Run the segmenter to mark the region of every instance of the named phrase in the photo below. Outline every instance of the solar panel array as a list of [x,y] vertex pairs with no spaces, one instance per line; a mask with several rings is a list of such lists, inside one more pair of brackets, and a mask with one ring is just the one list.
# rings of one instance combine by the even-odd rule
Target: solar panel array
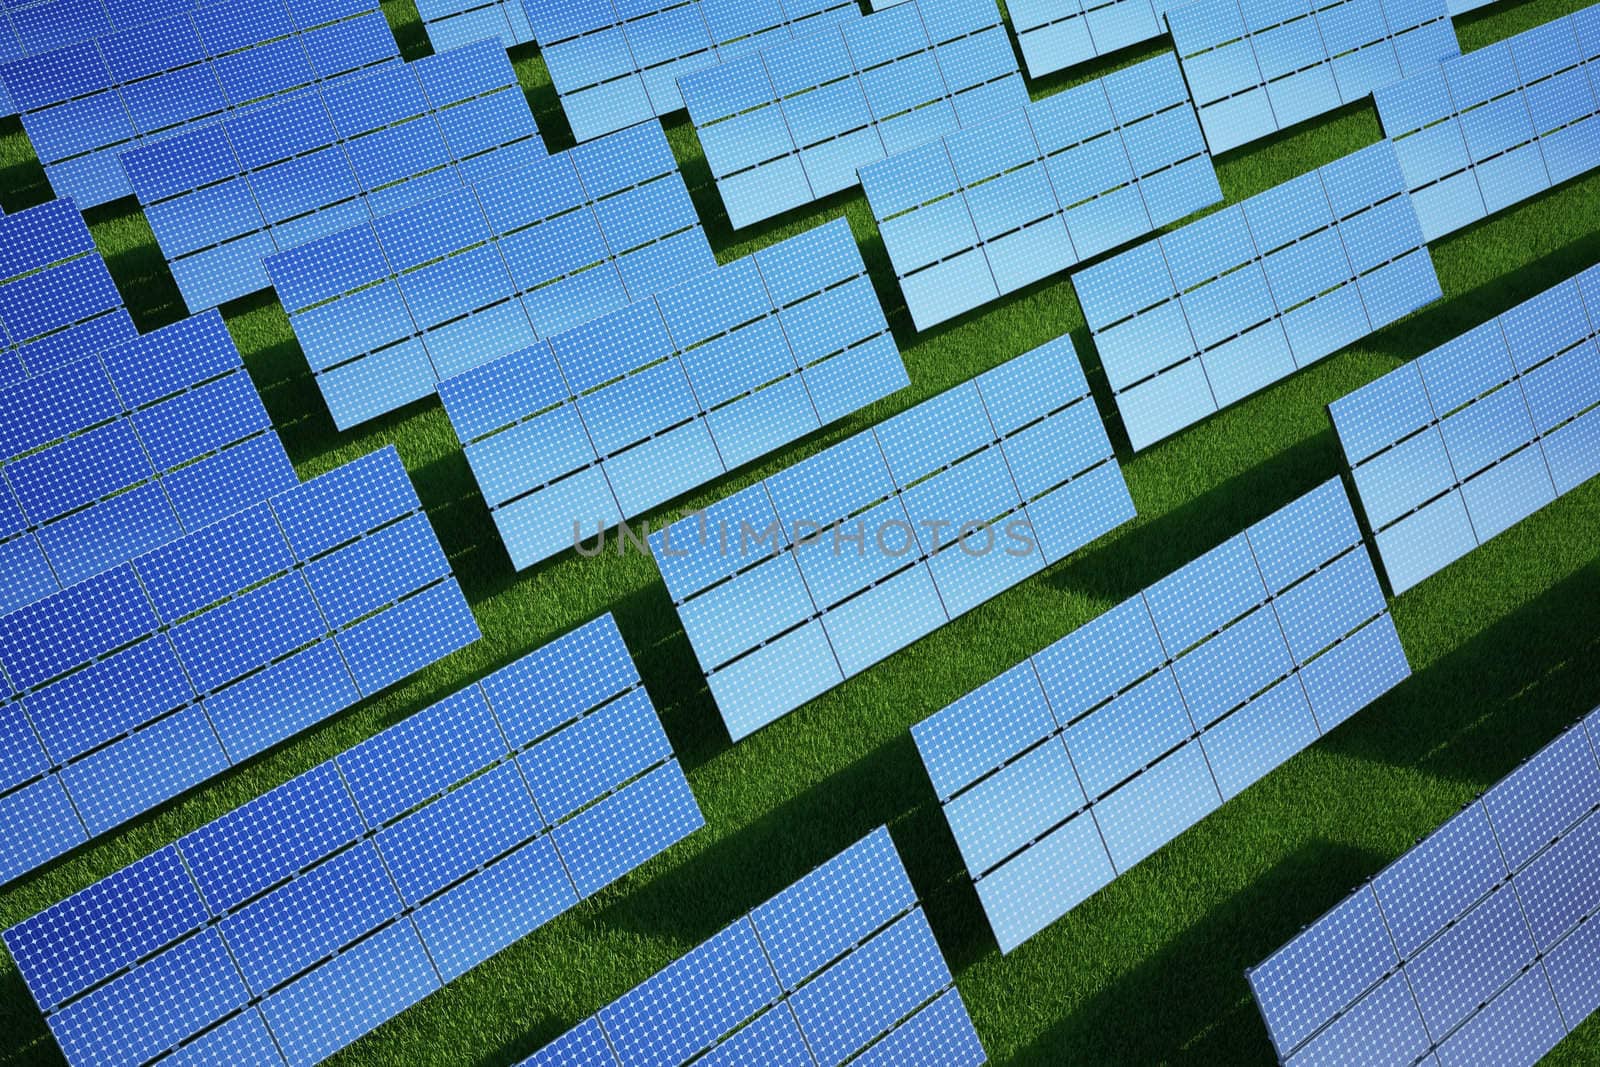
[[913,736],[1003,953],[1013,949],[1408,676],[1410,671],[1344,489],[1333,479],[914,727]]
[[971,1067],[986,1062],[986,1056],[886,828],[879,828],[604,1008],[524,1062],[525,1067],[625,1067],[636,1064],[777,1064],[833,1067],[848,1060],[861,1065],[916,1063]]
[[129,179],[190,310],[202,310],[270,286],[262,258],[442,194],[459,193],[467,183],[545,156],[544,146],[508,58],[494,41],[485,42],[349,78],[127,152],[123,157]]
[[[179,14],[196,6],[194,0],[39,0],[7,0],[0,8],[0,63],[24,56],[55,50],[66,45],[83,42],[146,22]],[[15,108],[8,93],[0,81],[0,118],[14,114]]]
[[1029,76],[1038,78],[1165,34],[1162,18],[1166,4],[1160,0],[1009,0],[1007,6]]
[[1222,194],[1176,61],[1162,56],[1062,92],[944,139],[862,168],[861,181],[916,327],[923,330],[1221,201]]
[[860,10],[855,0],[715,0],[524,0],[524,8],[575,138],[579,143],[684,108],[677,80],[694,71],[777,40],[814,33],[834,22],[859,18]]
[[714,268],[716,262],[660,125],[648,123],[540,160],[501,170],[439,196],[267,257],[264,261],[337,426],[346,428],[435,393],[437,382],[532,345],[535,341]]
[[64,198],[0,218],[0,366],[0,386],[9,385],[39,373],[67,365],[83,357],[134,338],[138,332],[74,202]]
[[9,880],[128,820],[475,640],[479,631],[393,447],[351,463],[0,618],[0,669],[4,670],[6,701],[0,715],[0,881]]
[[1133,506],[1069,338],[1063,337],[947,391],[651,535],[651,548],[729,733],[740,739],[1134,517]]
[[1283,1063],[1363,1062],[1532,1065],[1600,1006],[1600,974],[1593,964],[1600,947],[1600,885],[1592,875],[1600,858],[1600,770],[1594,747],[1600,733],[1600,710],[1578,723],[1247,974],[1259,1007]]
[[840,218],[439,385],[440,396],[512,561],[519,569],[573,546],[579,527],[587,540],[602,531],[903,388],[910,383],[847,222]]
[[609,614],[494,673],[5,932],[4,940],[70,1063],[144,1062],[172,1049],[197,1061],[305,1064],[319,1061],[699,828],[703,819]]
[[505,49],[534,41],[533,32],[521,0],[418,0],[417,9],[432,48],[436,53],[486,39],[498,41]]
[[832,31],[804,35],[682,76],[679,86],[732,224],[736,229],[857,185],[857,169],[1028,104],[1028,96],[994,0],[914,0],[860,20],[840,22]]
[[8,612],[299,484],[298,479],[225,326],[215,312],[192,318],[0,390],[0,476],[8,490],[0,520],[0,612]]
[[1594,268],[1543,293],[1333,403],[1331,414],[1392,587],[1400,593],[1600,473],[1600,268]]
[[1165,15],[1211,151],[1219,154],[1363,98],[1384,85],[1432,67],[1438,60],[1460,53],[1445,0],[1198,0],[1170,8]]
[[263,5],[255,0],[218,0],[186,13],[41,54],[0,63],[0,79],[14,100],[31,141],[56,193],[74,198],[81,209],[102,204],[132,192],[118,156],[123,151],[293,91],[397,60],[397,45],[375,0],[287,0]]
[[1600,99],[1594,82],[1600,78],[1600,8],[1591,7],[1485,47],[1428,67],[1377,92],[1375,99],[1385,133],[1393,140],[1427,240],[1431,241],[1600,165]]
[[1439,298],[1442,292],[1391,146],[1382,141],[1077,273],[1072,279],[1134,449],[1144,448],[1269,385]]

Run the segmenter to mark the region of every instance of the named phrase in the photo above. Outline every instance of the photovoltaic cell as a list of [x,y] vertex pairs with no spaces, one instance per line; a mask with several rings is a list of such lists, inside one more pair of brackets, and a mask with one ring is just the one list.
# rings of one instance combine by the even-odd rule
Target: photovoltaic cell
[[1282,1062],[1311,1063],[1337,1056],[1360,1061],[1534,1064],[1596,1008],[1593,979],[1574,980],[1574,960],[1592,961],[1592,939],[1600,898],[1591,873],[1600,852],[1600,775],[1590,717],[1567,731],[1249,973],[1253,993]]
[[1007,6],[1029,76],[1035,79],[1162,35],[1166,32],[1162,17],[1166,4],[1155,0],[1010,0]]
[[0,75],[54,189],[86,209],[131,193],[118,154],[302,89],[398,60],[398,49],[379,7],[370,0],[222,0],[64,47],[0,63]]
[[1404,591],[1600,472],[1600,355],[1593,311],[1600,310],[1600,267],[1558,285],[1335,402],[1329,408],[1393,590]]
[[855,1063],[931,1063],[967,1067],[987,1060],[886,828],[882,827],[604,1008],[524,1062],[542,1067],[562,1065],[717,1064],[834,1065],[856,1056]]
[[713,269],[717,265],[660,125],[647,123],[549,157],[504,168],[416,205],[315,239],[264,260],[337,426],[344,429],[434,393],[438,382],[519,351],[566,329]]
[[10,491],[0,541],[0,557],[5,563],[0,611],[8,612],[296,485],[298,480],[220,315],[208,312],[0,390],[0,476]]
[[198,784],[478,638],[477,626],[392,447],[276,495],[0,618],[0,666],[6,675],[5,772],[0,785],[0,878],[8,880]]
[[650,545],[729,732],[736,741],[1133,518],[1133,506],[1069,339],[1061,338],[985,373],[652,535]]
[[1360,99],[1460,52],[1445,0],[1197,0],[1169,8],[1166,18],[1211,151],[1216,155]]
[[1480,49],[1425,67],[1377,91],[1375,100],[1385,133],[1393,141],[1426,238],[1431,241],[1600,165],[1600,102],[1595,83],[1600,70],[1600,12],[1587,8]]
[[861,12],[854,0],[772,0],[752,5],[746,0],[615,0],[523,0],[526,14],[576,140],[581,142],[680,110],[684,105],[677,80],[700,69],[787,38],[802,38],[836,22],[858,18]]
[[811,33],[701,69],[680,79],[681,90],[733,226],[739,228],[857,185],[857,169],[1026,105],[1028,98],[994,0],[914,0],[858,21],[846,20],[827,33]]
[[[441,195],[471,196],[470,182],[544,158],[545,150],[508,58],[494,42],[487,41],[327,84],[125,152],[126,173],[190,309],[196,312],[265,288],[272,284],[262,259]],[[323,262],[321,274],[337,275],[344,264]]]
[[[8,930],[3,938],[70,1063],[141,1061],[171,1051],[183,1058],[302,1064],[321,1060],[590,894],[570,877],[563,832],[571,824],[561,778],[537,771],[542,751],[559,744],[601,807],[646,779],[665,783],[598,847],[628,856],[627,869],[697,830],[702,818],[609,614],[544,647]],[[621,705],[641,710],[630,729],[617,732],[612,712]],[[538,737],[528,737],[524,710],[531,703],[544,716]]]
[[1391,144],[1383,141],[1145,243],[1074,275],[1073,281],[1134,449],[1144,448],[1323,358],[1440,297],[1441,291]]
[[439,52],[487,39],[497,40],[505,49],[534,41],[533,32],[521,0],[420,0],[417,9],[433,50]]
[[1221,200],[1221,192],[1176,61],[1165,55],[1062,92],[934,142],[861,168],[861,181],[917,329],[925,329],[1157,229]]
[[10,385],[44,371],[55,369],[138,336],[115,285],[74,202],[64,198],[0,218],[0,386]]
[[837,220],[804,233],[441,383],[439,393],[513,563],[521,568],[573,546],[575,523],[585,540],[902,388],[909,381],[847,222]]
[[1008,952],[1408,676],[1410,671],[1348,501],[1338,480],[1325,484],[912,728],[914,739],[1003,953]]

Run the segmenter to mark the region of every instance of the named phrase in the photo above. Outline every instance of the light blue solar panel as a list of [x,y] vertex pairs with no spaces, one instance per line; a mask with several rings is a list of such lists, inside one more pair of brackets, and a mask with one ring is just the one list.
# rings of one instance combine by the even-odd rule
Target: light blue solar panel
[[1446,1034],[1535,959],[1536,949],[1522,916],[1517,893],[1503,886],[1478,903],[1407,963],[1406,973],[1430,1033]]
[[935,790],[942,802],[1002,764],[1014,755],[1056,732],[1057,725],[1031,663],[1024,662],[912,727],[912,734]]
[[1176,62],[1160,57],[970,127],[936,142],[861,168],[861,180],[917,327],[921,330],[1023,287],[1222,199]]
[[1435,1062],[1427,1052],[1429,1039],[1406,976],[1392,973],[1318,1033],[1288,1061],[1294,1064],[1349,1060],[1363,1062]]
[[497,39],[506,49],[535,40],[532,29],[522,4],[516,0],[424,0],[417,8],[433,50],[438,52],[484,39]]
[[289,10],[222,4],[107,33],[92,41],[0,63],[0,73],[58,194],[74,197],[81,207],[96,206],[133,192],[118,158],[121,152],[164,139],[188,127],[210,122],[280,95],[313,86],[398,60],[398,49],[376,5],[353,5],[322,11],[306,9],[291,17]]
[[1600,802],[1600,768],[1584,731],[1576,728],[1562,735],[1513,773],[1505,777],[1484,795],[1483,802],[1509,866],[1515,872]]
[[1440,1063],[1446,1067],[1485,1062],[1537,1063],[1565,1036],[1567,1031],[1551,991],[1551,986],[1540,969],[1536,967],[1526,972],[1482,1010],[1438,1046],[1437,1053]]
[[1161,35],[1165,30],[1160,21],[1160,8],[1147,0],[1118,0],[1102,5],[1088,4],[1075,0],[1024,0],[1008,5],[1019,45],[1030,76],[1036,78]]

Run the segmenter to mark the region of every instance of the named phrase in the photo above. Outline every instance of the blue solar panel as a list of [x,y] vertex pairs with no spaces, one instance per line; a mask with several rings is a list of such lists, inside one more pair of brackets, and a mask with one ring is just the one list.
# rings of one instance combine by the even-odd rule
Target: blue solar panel
[[[914,727],[913,736],[1002,951],[1009,951],[1410,674],[1347,499],[1338,481],[1332,480]],[[1360,690],[1302,687],[1306,673],[1331,666],[1333,678],[1360,677]]]
[[1166,33],[1161,18],[1165,5],[1151,0],[1112,0],[1108,3],[1098,3],[1093,0],[1012,0],[1007,6],[1029,76],[1038,78]]
[[917,329],[928,328],[1220,201],[1221,193],[1176,61],[1163,55],[862,168],[861,180]]
[[1133,517],[1133,507],[1069,340],[1063,337],[896,416],[650,537],[654,554],[731,736],[739,739]]
[[1584,20],[1593,18],[1585,12],[1560,18],[1481,49],[1429,66],[1379,90],[1374,97],[1385,133],[1393,141],[1427,241],[1431,241],[1600,165],[1600,99],[1593,87],[1593,49]]
[[533,42],[533,31],[521,0],[420,0],[417,9],[433,50],[439,52],[485,39],[497,40],[505,48]]
[[1386,142],[1362,150],[1077,273],[1072,278],[1133,447],[1142,449],[1273,383],[1438,298],[1441,291],[1390,145]]
[[[8,3],[0,14],[0,61],[52,51],[66,45],[84,42],[144,23],[180,14],[197,6],[194,0],[159,0],[149,3],[102,2],[98,0],[41,0],[30,2]],[[15,108],[8,92],[0,83],[0,117],[15,114]]]
[[856,21],[845,18],[832,33],[812,33],[712,65],[681,78],[680,88],[733,226],[739,228],[857,185],[858,168],[1026,105],[1027,95],[993,0],[920,0]]
[[[12,702],[48,746],[48,765],[18,764],[64,785],[82,819],[81,829],[59,841],[50,854],[109,829],[477,638],[477,629],[392,449],[297,487],[0,618],[0,659],[13,692]],[[370,503],[388,499],[388,508],[370,508],[345,543],[302,563],[281,531],[293,528],[294,511],[342,480]],[[2,818],[8,838],[30,839],[21,813],[40,799],[29,787],[11,793],[21,774],[8,774]],[[11,878],[50,856],[8,854],[16,860],[3,874]],[[359,601],[362,618],[338,608]],[[353,572],[342,563],[362,560]]]
[[848,226],[840,219],[677,285],[439,384],[440,396],[515,566],[522,568],[572,546],[579,527],[584,540],[901,388],[909,381]]
[[[674,779],[688,792],[670,749],[615,718],[614,708],[637,708],[660,731],[636,673],[614,669],[630,662],[614,623],[608,615],[545,647],[7,931],[4,939],[70,1062],[100,1062],[109,1057],[148,1059],[181,1045],[195,1057],[253,1050],[278,1063],[273,1041],[293,1064],[325,1057],[570,906],[589,891],[574,889],[559,851],[568,800],[562,790],[520,773],[545,744],[571,737],[571,759],[587,762],[593,794],[629,795],[642,767],[652,768],[642,781]],[[663,824],[646,809],[593,844],[637,863],[641,837],[654,837],[652,855],[700,824],[691,796],[688,824]],[[564,726],[540,746],[507,745],[521,702],[563,692],[587,694],[563,710]],[[639,764],[618,765],[605,754],[630,743],[641,749]],[[152,1026],[144,1010],[158,1010],[160,1023]]]
[[1166,18],[1212,153],[1221,153],[1358,100],[1409,75],[1431,69],[1437,61],[1460,53],[1445,0],[1197,0],[1168,9]]
[[1297,1063],[1342,1058],[1361,1062],[1534,1063],[1600,1004],[1591,975],[1580,978],[1574,965],[1591,946],[1600,899],[1591,873],[1600,849],[1600,770],[1587,728],[1580,722],[1249,973],[1252,990],[1282,1062]]
[[199,311],[268,287],[272,281],[262,259],[441,195],[461,195],[471,182],[545,158],[543,145],[508,58],[492,41],[350,77],[127,151],[123,161],[130,181],[190,310]]
[[778,40],[803,37],[833,23],[859,17],[859,7],[851,0],[783,0],[754,7],[740,0],[645,0],[633,3],[596,0],[574,5],[567,0],[524,0],[526,14],[575,137],[580,143],[678,110],[684,106],[677,79]]
[[1406,590],[1600,472],[1600,457],[1585,442],[1600,421],[1600,386],[1594,377],[1600,358],[1590,307],[1600,307],[1600,271],[1589,271],[1556,286],[1335,402],[1330,411],[1393,589]]
[[531,1065],[642,1063],[773,1064],[838,1064],[870,1045],[859,1062],[983,1063],[985,1056],[886,829],[882,827],[651,977],[524,1062]]
[[297,484],[293,470],[221,318],[213,313],[192,318],[0,390],[0,472],[18,502],[0,539],[0,551],[12,565],[0,595],[0,611],[10,611],[55,590],[88,577]]
[[377,5],[361,0],[322,5],[297,1],[269,7],[232,0],[106,34],[98,39],[0,63],[0,79],[13,99],[54,190],[85,208],[105,203],[133,191],[117,157],[128,150],[284,95],[397,60],[398,48]]

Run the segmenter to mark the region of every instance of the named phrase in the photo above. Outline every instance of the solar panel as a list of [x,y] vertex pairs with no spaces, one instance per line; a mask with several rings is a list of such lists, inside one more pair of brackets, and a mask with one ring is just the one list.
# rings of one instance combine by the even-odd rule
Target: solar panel
[[1132,518],[1132,504],[1069,339],[1060,338],[902,413],[650,536],[651,548],[731,737],[738,740]]
[[661,128],[645,124],[537,161],[506,169],[403,210],[326,235],[264,260],[337,426],[347,428],[434,393],[437,382],[481,366],[648,294],[711,270],[717,265]]
[[579,529],[585,541],[630,518],[906,386],[908,379],[847,222],[838,219],[522,350],[441,383],[439,393],[512,561],[519,569],[573,546]]
[[[1258,1006],[1282,1062],[1307,1063],[1340,1056],[1364,1061],[1534,1064],[1600,1004],[1592,973],[1592,943],[1600,897],[1591,872],[1600,852],[1600,770],[1590,725],[1578,723],[1247,974]],[[1573,963],[1584,959],[1588,976],[1578,979]]]
[[[159,0],[149,3],[100,2],[84,3],[77,0],[23,0],[6,4],[0,12],[0,62],[28,55],[51,51],[66,45],[87,41],[147,22],[179,14],[196,6],[193,0]],[[15,108],[9,94],[0,82],[0,118],[14,114]]]
[[1592,83],[1600,50],[1600,15],[1586,9],[1425,69],[1377,91],[1375,99],[1385,133],[1393,140],[1427,240],[1433,240],[1600,165],[1600,102]]
[[306,88],[398,60],[398,49],[378,5],[370,0],[290,0],[264,7],[249,0],[220,0],[182,13],[39,54],[0,63],[0,77],[21,115],[23,124],[57,194],[74,198],[81,209],[100,205],[132,192],[117,156],[122,152]]
[[509,48],[534,41],[533,32],[521,0],[420,0],[417,9],[433,50],[439,52],[487,39],[497,40],[503,47]]
[[779,0],[752,6],[744,0],[590,0],[576,5],[567,0],[524,0],[525,11],[576,141],[583,142],[684,108],[677,79],[703,68],[782,39],[803,37],[835,22],[860,17],[855,0]]
[[881,827],[610,1004],[524,1062],[528,1065],[658,1063],[837,1065],[848,1059],[864,1064],[918,1062],[967,1067],[987,1060],[886,828]]
[[859,168],[1026,105],[1028,98],[994,0],[913,0],[859,21],[844,20],[827,33],[810,33],[700,69],[681,78],[680,89],[733,227],[739,228],[857,185]]
[[1438,60],[1460,53],[1445,0],[1198,0],[1170,8],[1165,15],[1211,151],[1221,153],[1361,99],[1406,76],[1431,69]]
[[0,390],[0,471],[12,500],[0,538],[0,557],[6,564],[0,595],[0,611],[7,612],[296,485],[297,478],[221,317],[209,312]]
[[59,367],[138,336],[114,283],[74,202],[63,198],[0,219],[0,386],[10,385],[36,374]]
[[492,41],[349,77],[125,152],[126,172],[189,308],[197,312],[270,286],[263,258],[440,195],[471,195],[467,183],[545,156],[543,145],[508,58]]
[[1030,77],[1038,78],[1162,35],[1166,32],[1162,19],[1165,4],[1154,0],[1012,0],[1007,5],[1020,49]]
[[1410,674],[1347,497],[1336,479],[1325,484],[915,726],[912,734],[1002,952],[1009,952]]
[[[4,940],[70,1063],[148,1059],[171,1050],[201,1058],[225,1048],[253,1050],[252,1062],[310,1063],[322,1059],[591,894],[567,874],[574,858],[566,834],[585,814],[620,804],[628,819],[592,843],[604,853],[627,855],[629,869],[702,825],[697,806],[609,614],[534,652],[5,932]],[[649,803],[634,800],[647,785]]]
[[1600,472],[1600,457],[1593,444],[1600,421],[1600,357],[1593,309],[1600,309],[1600,270],[1585,271],[1331,404],[1330,412],[1390,583],[1396,593],[1409,588]]
[[861,181],[916,327],[926,329],[1220,201],[1221,193],[1176,61],[1164,55],[1054,95],[945,138],[861,168]]
[[392,447],[291,489],[0,618],[0,662],[7,680],[7,751],[16,753],[0,787],[0,832],[6,847],[0,877],[8,880],[122,823],[477,639],[478,629]]
[[1323,358],[1440,297],[1441,291],[1391,145],[1383,141],[1145,243],[1073,275],[1073,281],[1133,447],[1140,450]]

